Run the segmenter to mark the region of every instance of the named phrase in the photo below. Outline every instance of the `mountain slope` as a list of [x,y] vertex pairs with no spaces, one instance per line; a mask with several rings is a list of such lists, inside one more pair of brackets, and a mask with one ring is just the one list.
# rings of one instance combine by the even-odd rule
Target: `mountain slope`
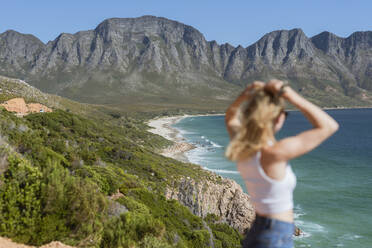
[[228,44],[219,45],[214,41],[207,41],[199,31],[190,26],[164,18],[151,16],[144,16],[137,18],[114,18],[105,20],[93,30],[83,31],[73,34],[62,33],[54,40],[44,45],[35,37],[10,31],[0,34],[0,74],[15,76],[27,79],[30,83],[43,90],[84,102],[110,104],[125,106],[136,104],[178,106],[192,108],[224,109],[245,84],[257,79],[266,80],[273,77],[288,79],[294,87],[311,100],[324,106],[363,106],[372,104],[372,43],[371,32],[357,32],[344,39],[326,32],[308,39],[301,29],[275,31],[265,35],[257,42],[245,48],[241,46],[234,47]]
[[[120,118],[120,125],[111,119],[103,119],[87,118],[74,113],[55,108],[52,113],[34,113],[20,118],[0,106],[0,234],[15,241],[39,246],[54,240],[80,247],[212,247],[239,247],[242,236],[239,232],[249,227],[253,219],[253,208],[249,202],[249,198],[236,183],[228,179],[224,179],[193,164],[187,164],[159,155],[154,151],[172,143],[159,136],[147,132],[148,127],[141,119]],[[32,92],[32,88],[24,83],[8,79],[3,85],[21,84],[28,89],[16,90],[17,94]],[[187,202],[167,199],[164,194],[174,194],[168,198],[177,199],[177,190]],[[9,91],[17,87],[8,87]],[[204,206],[214,206],[205,209]]]
[[75,113],[79,114],[83,116],[88,116],[102,119],[106,119],[111,118],[111,114],[114,110],[107,107],[94,105],[85,104],[70,100],[56,95],[50,94],[45,93],[30,85],[26,82],[22,80],[8,77],[0,76],[0,103],[2,103],[13,98],[23,98],[28,103],[33,102],[40,103],[54,109],[62,109],[69,112],[71,111]]

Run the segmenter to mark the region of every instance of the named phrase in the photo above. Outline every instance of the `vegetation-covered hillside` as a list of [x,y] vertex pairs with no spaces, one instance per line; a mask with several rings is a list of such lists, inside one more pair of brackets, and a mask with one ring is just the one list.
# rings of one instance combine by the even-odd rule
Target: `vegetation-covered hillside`
[[204,180],[209,174],[196,165],[182,163],[154,153],[154,149],[169,145],[169,141],[145,131],[146,127],[140,119],[119,117],[116,121],[88,119],[72,113],[56,109],[53,113],[31,114],[21,119],[2,108],[0,115],[0,235],[9,237],[20,242],[37,245],[57,240],[73,245],[88,247],[210,247],[211,237],[215,247],[239,247],[241,235],[226,224],[219,223],[215,216],[208,216],[205,220],[192,214],[188,209],[174,200],[166,200],[163,194],[165,187],[174,183],[176,179],[186,175],[198,180]]

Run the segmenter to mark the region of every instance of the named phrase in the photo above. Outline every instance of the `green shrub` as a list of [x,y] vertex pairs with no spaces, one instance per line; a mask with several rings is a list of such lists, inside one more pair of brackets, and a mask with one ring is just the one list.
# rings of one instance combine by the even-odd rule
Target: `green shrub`
[[6,236],[11,237],[20,242],[38,245],[55,240],[61,240],[65,239],[73,232],[76,237],[80,239],[101,231],[102,227],[102,218],[105,212],[106,204],[106,199],[99,191],[97,185],[90,181],[80,178],[71,176],[69,171],[59,164],[58,161],[48,162],[42,171],[38,167],[32,166],[30,162],[14,153],[10,153],[8,159],[9,164],[8,168],[1,177],[2,184],[0,188],[0,234]]
[[101,242],[100,247],[139,247],[135,245],[141,243],[145,244],[154,243],[156,238],[160,243],[164,243],[164,241],[160,241],[165,230],[165,226],[160,220],[154,219],[151,215],[137,212],[128,212],[123,214],[118,218],[112,219],[105,227]]
[[208,231],[206,230],[196,230],[192,232],[191,240],[192,244],[192,248],[193,247],[197,248],[210,247],[210,235]]
[[146,205],[137,201],[132,198],[125,196],[122,197],[118,199],[119,204],[120,203],[127,207],[128,210],[144,214],[150,214],[150,211]]
[[146,235],[140,243],[140,247],[143,248],[170,248],[173,246],[171,246],[166,242],[163,240],[150,235]]
[[[57,163],[51,163],[44,171],[45,178],[44,179],[42,194],[44,213],[49,218],[43,219],[44,224],[49,224],[49,230],[59,230],[60,226],[64,230],[69,230],[74,231],[74,235],[81,237],[86,237],[94,233],[101,231],[102,227],[102,222],[107,205],[107,201],[104,196],[100,192],[96,184],[89,180],[77,177],[71,176],[69,171]],[[60,232],[58,237],[50,237],[47,229],[43,236],[49,237],[47,241],[53,238],[61,240],[66,233]],[[50,222],[51,218],[59,221]]]
[[40,225],[40,221],[42,217],[41,190],[42,173],[39,169],[34,167],[26,160],[14,154],[9,154],[8,160],[9,166],[6,172],[2,175],[0,179],[3,183],[0,189],[0,234],[6,236],[13,237],[18,241],[26,243],[37,241],[38,237],[37,235]]
[[243,236],[236,230],[231,227],[225,223],[221,223],[219,217],[213,214],[208,214],[204,219],[208,225],[212,230],[212,231],[214,238],[215,247],[218,248],[226,248],[241,247],[241,244]]

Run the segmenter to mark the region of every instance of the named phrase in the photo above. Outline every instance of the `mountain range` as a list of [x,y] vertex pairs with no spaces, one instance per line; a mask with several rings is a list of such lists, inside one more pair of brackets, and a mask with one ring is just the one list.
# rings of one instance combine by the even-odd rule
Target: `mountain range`
[[256,80],[267,80],[274,77],[286,80],[298,91],[310,100],[324,107],[343,107],[372,106],[372,31],[356,32],[344,39],[329,32],[324,32],[309,38],[301,29],[271,31],[253,44],[247,47],[219,44],[215,41],[207,41],[201,32],[190,26],[166,18],[151,16],[144,16],[136,18],[113,18],[105,20],[93,30],[81,31],[74,34],[62,33],[56,39],[45,44],[33,35],[25,34],[10,30],[0,34],[0,75],[19,78],[44,91],[82,102],[104,104],[116,106],[159,106],[191,108],[224,109],[246,84]]

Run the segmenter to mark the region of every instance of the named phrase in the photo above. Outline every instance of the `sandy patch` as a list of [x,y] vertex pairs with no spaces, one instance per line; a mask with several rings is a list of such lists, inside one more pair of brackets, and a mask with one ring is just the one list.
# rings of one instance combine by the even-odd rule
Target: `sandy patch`
[[[34,246],[30,246],[13,242],[9,239],[0,237],[0,248],[37,248]],[[74,248],[74,247],[66,245],[60,242],[56,241],[55,241],[48,244],[42,246],[39,248]]]
[[26,104],[25,100],[22,98],[13,98],[1,104],[0,105],[1,106],[5,107],[6,110],[12,112],[16,112],[17,116],[21,117],[26,115],[30,113],[35,113],[52,112],[52,109],[49,108],[39,103],[32,103]]
[[179,131],[171,126],[171,125],[176,123],[187,116],[174,116],[170,117],[164,117],[156,118],[151,120],[146,124],[153,128],[148,130],[148,131],[161,136],[176,143],[160,151],[161,155],[168,157],[184,162],[189,162],[187,158],[184,153],[189,150],[190,150],[196,147],[191,144],[187,143],[183,137],[179,135]]
[[166,117],[162,117],[149,120],[146,124],[153,128],[148,130],[148,131],[161,136],[176,143],[164,149],[160,153],[161,155],[175,159],[184,162],[189,162],[189,161],[184,153],[197,147],[192,144],[187,142],[185,138],[181,136],[179,131],[171,126],[172,125],[187,117],[198,116],[221,115],[223,114],[207,114],[203,115],[187,115]]

